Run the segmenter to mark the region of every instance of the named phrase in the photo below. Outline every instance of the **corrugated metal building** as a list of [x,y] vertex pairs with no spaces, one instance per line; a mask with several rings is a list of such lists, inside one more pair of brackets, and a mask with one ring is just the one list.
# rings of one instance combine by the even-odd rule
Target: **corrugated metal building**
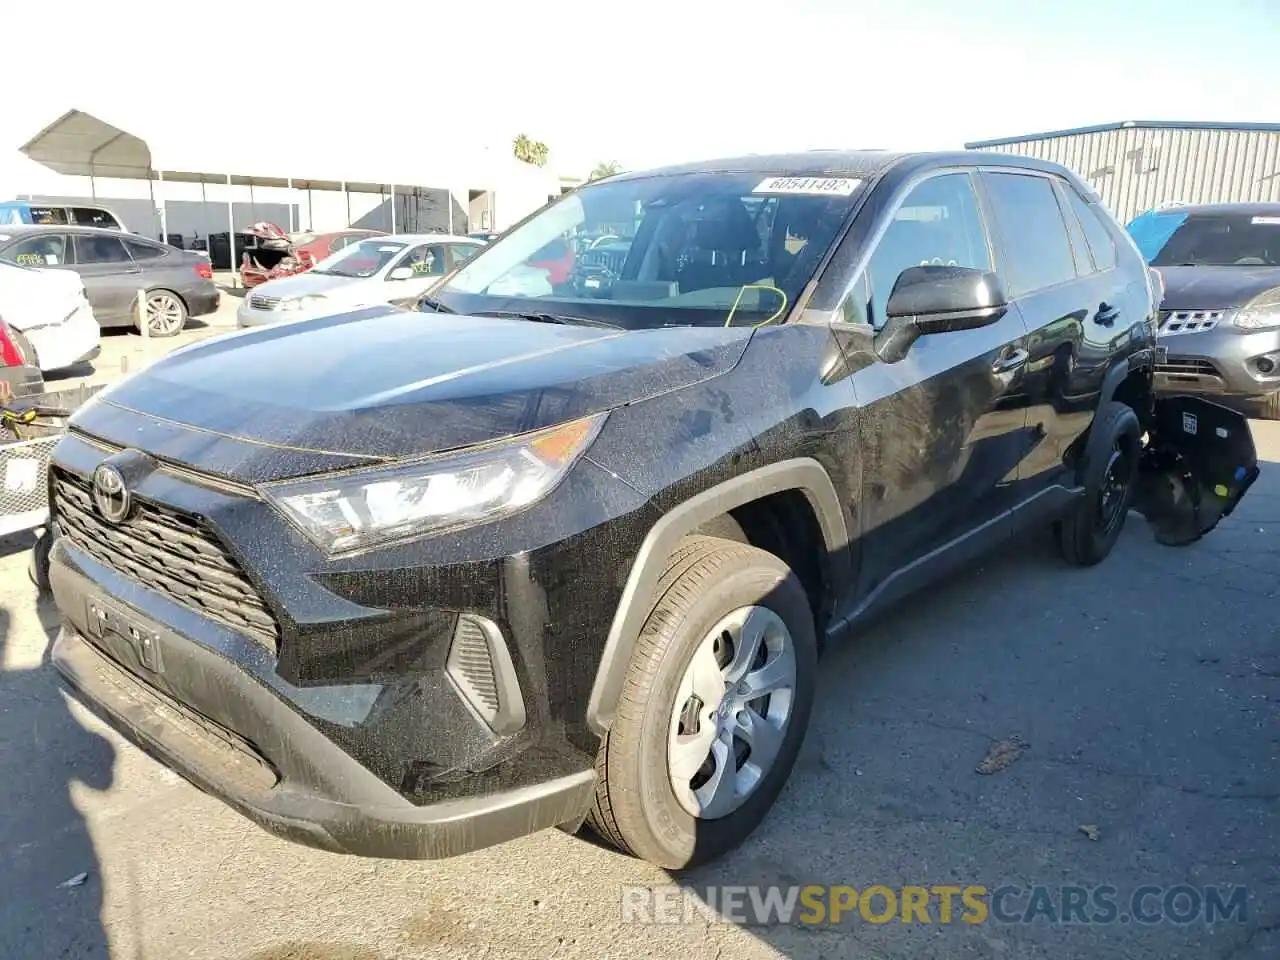
[[1026,155],[1057,162],[1075,171],[1094,187],[1122,224],[1148,209],[1170,203],[1280,201],[1280,124],[1129,121],[1088,127],[968,143],[965,148]]

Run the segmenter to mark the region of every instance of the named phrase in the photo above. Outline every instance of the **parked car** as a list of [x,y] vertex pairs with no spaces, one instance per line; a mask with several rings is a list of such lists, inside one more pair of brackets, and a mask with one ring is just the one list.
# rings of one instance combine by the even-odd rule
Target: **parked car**
[[76,274],[66,271],[20,266],[0,261],[0,315],[11,329],[20,334],[30,348],[27,358],[37,364],[44,373],[64,369],[97,356],[100,350],[100,331],[98,322],[87,299],[83,282]]
[[360,240],[346,245],[304,273],[267,281],[246,296],[237,312],[238,325],[243,328],[311,318],[395,300],[415,299],[483,247],[482,243],[466,237],[437,234],[402,234]]
[[1164,289],[1159,334],[1161,353],[1156,372],[1156,386],[1159,391],[1210,396],[1239,409],[1280,420],[1280,203],[1247,204],[1185,205],[1148,213],[1130,223],[1129,230],[1163,279]]
[[262,224],[250,230],[261,237],[262,247],[246,249],[242,255],[241,281],[244,288],[251,288],[267,281],[306,272],[322,260],[351,244],[365,239],[388,235],[382,231],[353,228],[326,233],[302,233],[286,234],[275,224]]
[[15,225],[72,225],[105,228],[124,232],[126,228],[120,218],[108,208],[95,205],[71,205],[49,204],[21,201],[0,202],[0,226]]
[[[672,869],[714,857],[746,839],[779,795],[799,751],[815,694],[819,650],[898,598],[1027,530],[1052,524],[1068,564],[1102,562],[1136,505],[1165,543],[1194,541],[1234,508],[1259,472],[1247,420],[1199,398],[1153,398],[1155,291],[1140,254],[1085,184],[1060,165],[1001,154],[820,153],[699,163],[585,185],[514,228],[422,298],[419,313],[384,306],[197,343],[118,384],[81,412],[53,458],[55,522],[49,579],[64,624],[51,654],[59,671],[127,737],[277,835],[337,852],[404,858],[449,856],[555,825],[576,830],[585,820],[617,848]],[[608,298],[518,291],[531,257],[567,230],[586,230],[622,205],[642,212],[626,262]],[[405,254],[380,239],[360,254],[371,273]]]
[[16,397],[27,397],[42,393],[44,389],[43,373],[36,362],[29,345],[23,341],[22,334],[11,328],[0,313],[0,403]]
[[183,329],[187,319],[216,312],[221,295],[213,282],[209,258],[200,252],[184,251],[135,235],[101,229],[77,227],[13,226],[0,228],[0,262],[73,271],[79,275],[96,318],[102,327],[138,326],[136,303],[139,290],[145,290],[149,334],[158,337],[174,336]]

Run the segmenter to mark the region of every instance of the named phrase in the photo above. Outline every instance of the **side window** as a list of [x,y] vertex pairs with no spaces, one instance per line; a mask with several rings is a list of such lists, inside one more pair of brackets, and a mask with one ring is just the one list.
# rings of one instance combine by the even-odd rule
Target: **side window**
[[98,235],[77,234],[74,238],[77,265],[102,264],[129,264],[131,260],[120,238],[106,233]]
[[1064,181],[1054,180],[1055,191],[1060,208],[1063,212],[1078,276],[1083,277],[1093,274],[1096,270],[1086,237],[1076,215],[1066,209],[1068,205],[1067,194],[1071,191]]
[[415,274],[420,276],[441,275],[446,271],[446,260],[445,247],[438,245],[427,246],[423,245],[415,248],[401,260],[398,266],[411,268]]
[[952,265],[991,271],[991,256],[973,184],[968,173],[949,173],[927,179],[912,189],[896,212],[873,252],[864,277],[854,288],[864,290],[865,311],[858,311],[859,304],[852,305],[853,317],[846,306],[846,320],[863,313],[858,322],[868,322],[878,329],[885,321],[885,307],[899,275],[909,267],[925,265]]
[[68,223],[67,210],[61,207],[40,207],[32,206],[30,210],[32,224],[41,225],[63,225]]
[[1095,263],[1099,271],[1107,271],[1116,265],[1116,251],[1114,239],[1101,219],[1096,209],[1082,198],[1076,190],[1068,185],[1063,187],[1072,208],[1082,227]]
[[76,224],[112,229],[121,229],[120,225],[116,219],[108,212],[99,208],[83,207],[72,207],[71,212],[71,220]]
[[1029,174],[991,173],[984,176],[1002,241],[1006,294],[1016,297],[1076,278],[1076,268],[1065,222],[1051,183],[1047,178]]
[[478,245],[470,244],[455,244],[449,247],[449,258],[448,269],[453,269],[472,257],[482,248]]
[[123,241],[131,257],[135,261],[153,260],[164,256],[166,251],[160,247],[130,239]]
[[20,241],[8,247],[2,254],[3,259],[9,262],[21,265],[38,267],[64,265],[69,262],[67,255],[67,237],[56,234],[41,234]]

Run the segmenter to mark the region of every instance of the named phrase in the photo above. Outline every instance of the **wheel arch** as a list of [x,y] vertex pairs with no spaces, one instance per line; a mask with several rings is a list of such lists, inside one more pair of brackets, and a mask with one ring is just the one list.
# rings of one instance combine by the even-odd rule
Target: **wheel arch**
[[820,530],[826,553],[826,575],[832,591],[851,589],[853,577],[848,531],[839,497],[826,469],[815,458],[794,458],[755,469],[704,490],[665,512],[650,528],[635,557],[609,631],[587,704],[587,722],[598,735],[605,734],[612,723],[625,674],[665,561],[682,538],[732,510],[773,495],[797,490],[808,501]]

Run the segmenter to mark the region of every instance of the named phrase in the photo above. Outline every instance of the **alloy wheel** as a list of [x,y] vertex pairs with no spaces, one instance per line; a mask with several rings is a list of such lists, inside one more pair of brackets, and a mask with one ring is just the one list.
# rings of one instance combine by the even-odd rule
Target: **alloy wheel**
[[770,608],[752,605],[739,608],[722,619],[701,641],[680,683],[669,724],[668,743],[668,768],[673,793],[684,811],[697,818],[709,820],[722,818],[736,810],[749,798],[772,767],[782,745],[794,702],[797,673],[794,641],[783,619]]

